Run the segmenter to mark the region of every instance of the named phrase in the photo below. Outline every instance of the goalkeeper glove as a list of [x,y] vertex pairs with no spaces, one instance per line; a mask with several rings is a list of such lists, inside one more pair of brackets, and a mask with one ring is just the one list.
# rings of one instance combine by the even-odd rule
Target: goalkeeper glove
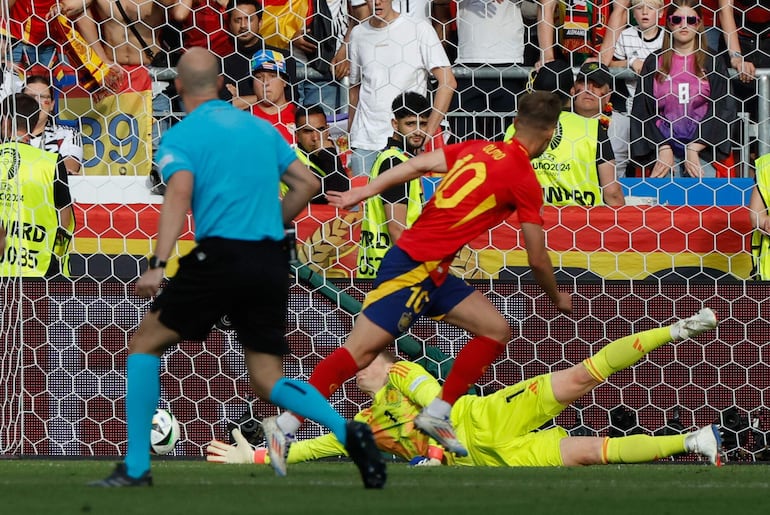
[[216,463],[233,464],[264,464],[265,460],[266,448],[253,448],[236,426],[231,433],[237,445],[232,445],[214,439],[207,447],[207,461]]
[[429,445],[427,456],[417,456],[410,460],[409,465],[412,466],[441,466],[444,452],[441,447],[434,445]]
[[439,466],[441,465],[441,461],[437,459],[423,456],[417,456],[411,459],[408,465],[418,467],[428,467]]

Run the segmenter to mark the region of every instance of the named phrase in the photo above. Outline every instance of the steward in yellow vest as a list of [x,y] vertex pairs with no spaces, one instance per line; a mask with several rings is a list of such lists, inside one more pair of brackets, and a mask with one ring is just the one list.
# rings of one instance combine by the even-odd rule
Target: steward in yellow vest
[[[385,205],[386,200],[390,203],[406,203],[406,218],[404,228],[411,226],[422,211],[423,197],[421,179],[417,178],[404,185],[406,190],[401,186],[397,187],[380,195],[369,198],[364,205],[364,215],[362,221],[360,243],[357,265],[357,278],[375,278],[380,263],[385,254],[395,241],[391,236],[389,225],[391,218],[386,212]],[[397,164],[408,160],[409,156],[395,146],[391,146],[379,154],[373,165],[370,175],[370,181],[376,178],[383,171],[383,165],[387,163],[387,169],[391,168]],[[391,139],[388,144],[398,143]]]
[[[39,149],[24,143],[30,132],[27,123],[34,126],[39,108],[35,98],[20,94],[6,99],[0,107],[2,113],[16,112],[16,121],[19,141],[10,141],[8,133],[3,134],[5,142],[0,145],[0,219],[7,233],[5,249],[0,256],[0,277],[42,277],[59,274],[69,277],[69,245],[75,225],[72,209],[66,169],[61,158],[57,154]],[[10,116],[3,116],[3,126],[11,122]]]
[[[532,90],[548,91],[560,94],[565,104],[565,109],[561,114],[553,137],[547,149],[537,158],[532,160],[532,164],[543,191],[543,203],[558,206],[578,205],[582,206],[623,205],[624,200],[622,189],[616,179],[613,147],[608,135],[609,118],[602,115],[602,103],[609,97],[612,78],[605,68],[594,62],[584,64],[579,70],[577,83],[573,80],[572,69],[563,61],[551,61],[539,69],[531,86]],[[505,133],[505,141],[510,141],[516,133],[512,124]],[[570,110],[570,98],[574,97],[575,106]]]
[[755,160],[756,176],[756,184],[752,192],[750,204],[752,224],[756,231],[752,234],[751,247],[753,262],[753,278],[760,280],[770,280],[770,215],[768,211],[768,201],[770,201],[770,154],[766,154]]
[[[562,111],[554,136],[547,150],[539,157],[532,160],[533,168],[543,189],[544,203],[558,206],[573,205],[594,206],[603,204],[602,191],[599,182],[597,166],[597,156],[599,123],[597,119],[586,118],[568,111]],[[505,141],[511,141],[516,133],[512,124],[506,131]]]
[[[412,225],[422,211],[423,199],[421,179],[417,178],[405,184],[394,187],[377,196],[371,197],[365,202],[362,223],[356,274],[358,278],[375,278],[382,258],[398,238],[403,230]],[[394,134],[389,140],[386,149],[379,154],[372,167],[369,180],[373,180],[382,173],[414,156],[423,145],[426,135],[425,131],[431,109],[430,102],[423,96],[413,92],[407,92],[397,97],[392,104]]]

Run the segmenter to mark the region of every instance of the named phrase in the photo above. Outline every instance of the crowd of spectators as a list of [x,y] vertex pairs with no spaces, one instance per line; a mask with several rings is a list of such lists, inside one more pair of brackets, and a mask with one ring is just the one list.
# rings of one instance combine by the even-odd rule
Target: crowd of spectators
[[[180,55],[194,47],[206,47],[219,59],[224,80],[220,98],[272,123],[325,185],[313,201],[323,203],[325,189],[344,189],[348,178],[371,175],[376,157],[392,146],[393,100],[405,94],[425,95],[431,107],[426,123],[423,149],[411,149],[410,155],[448,143],[473,139],[501,140],[516,111],[517,101],[532,86],[562,93],[565,111],[548,152],[535,164],[546,198],[556,205],[621,205],[625,201],[618,180],[623,177],[731,177],[738,142],[750,142],[752,171],[760,146],[742,129],[738,112],[758,122],[758,71],[770,68],[770,5],[761,0],[301,0],[274,0],[263,5],[260,0],[8,0],[0,21],[0,63],[2,67],[1,99],[18,93],[34,98],[40,109],[30,130],[28,144],[58,155],[69,175],[87,173],[95,160],[80,140],[84,113],[70,112],[69,92],[87,90],[93,111],[106,98],[115,114],[127,109],[118,97],[140,91],[146,101],[130,105],[154,121],[151,132],[138,125],[134,131],[147,140],[145,164],[152,162],[152,150],[174,119],[172,114],[185,111],[168,77],[159,79],[157,71],[174,67]],[[133,157],[136,174],[152,173],[150,166],[140,167],[141,157]],[[97,146],[92,126],[85,145]],[[110,132],[109,137],[125,147],[127,140]]]
[[[225,85],[219,97],[274,123],[289,142],[296,145],[295,108],[318,107],[327,114],[327,123],[342,129],[348,136],[344,144],[335,146],[349,175],[368,175],[375,156],[386,146],[391,129],[390,102],[396,95],[410,91],[429,96],[432,107],[425,147],[476,138],[500,139],[516,110],[516,99],[525,91],[527,71],[558,61],[577,71],[584,62],[598,62],[624,73],[607,84],[577,83],[571,111],[581,113],[578,105],[594,95],[588,118],[609,117],[609,131],[614,147],[615,176],[721,176],[741,135],[736,113],[744,112],[757,121],[757,69],[770,67],[770,6],[758,0],[520,0],[419,0],[289,0],[263,5],[257,0],[11,0],[1,25],[4,35],[2,96],[22,91],[37,97],[44,112],[35,133],[43,131],[50,141],[43,146],[67,156],[69,173],[82,173],[83,149],[72,129],[58,124],[57,109],[68,88],[61,76],[84,67],[95,77],[94,103],[108,94],[147,88],[150,67],[172,67],[180,54],[193,46],[205,46],[220,58]],[[154,114],[183,111],[169,82],[152,81]],[[101,63],[91,68],[90,56],[78,55],[73,30]],[[154,123],[153,148],[166,126]],[[615,101],[600,91],[606,85]]]

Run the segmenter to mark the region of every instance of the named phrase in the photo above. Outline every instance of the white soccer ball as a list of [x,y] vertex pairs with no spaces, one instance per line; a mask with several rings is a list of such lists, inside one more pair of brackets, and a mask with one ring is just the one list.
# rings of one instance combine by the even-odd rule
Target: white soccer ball
[[152,419],[151,440],[151,453],[157,455],[164,455],[172,452],[180,437],[180,426],[177,420],[171,412],[167,410],[158,408],[155,412]]

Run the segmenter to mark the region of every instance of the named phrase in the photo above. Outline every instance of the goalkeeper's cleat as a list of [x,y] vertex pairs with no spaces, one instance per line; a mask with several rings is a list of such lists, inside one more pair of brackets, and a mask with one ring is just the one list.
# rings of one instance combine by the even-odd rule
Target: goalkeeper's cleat
[[672,336],[676,339],[684,339],[691,338],[716,327],[718,322],[716,314],[709,308],[705,308],[700,310],[697,314],[688,318],[675,322],[672,326]]
[[290,436],[283,433],[277,423],[277,417],[273,416],[262,420],[262,426],[264,431],[266,444],[270,459],[270,463],[277,475],[283,477],[287,475],[287,459],[290,445],[293,440]]
[[346,424],[346,450],[349,456],[357,466],[363,480],[366,489],[380,489],[384,487],[387,478],[385,461],[376,445],[371,429],[368,425],[360,422],[351,421]]
[[710,463],[718,467],[722,465],[721,457],[722,445],[722,441],[718,426],[714,424],[704,427],[687,435],[685,439],[685,446],[688,451],[700,454],[708,459]]
[[468,451],[460,442],[457,438],[453,427],[449,419],[444,419],[428,415],[424,408],[414,420],[415,426],[422,432],[434,439],[447,450],[461,457],[468,456]]
[[112,474],[105,479],[88,483],[88,486],[108,488],[121,487],[131,487],[152,486],[153,482],[150,469],[148,470],[138,478],[133,478],[128,475],[126,464],[122,462],[117,464],[115,469]]

